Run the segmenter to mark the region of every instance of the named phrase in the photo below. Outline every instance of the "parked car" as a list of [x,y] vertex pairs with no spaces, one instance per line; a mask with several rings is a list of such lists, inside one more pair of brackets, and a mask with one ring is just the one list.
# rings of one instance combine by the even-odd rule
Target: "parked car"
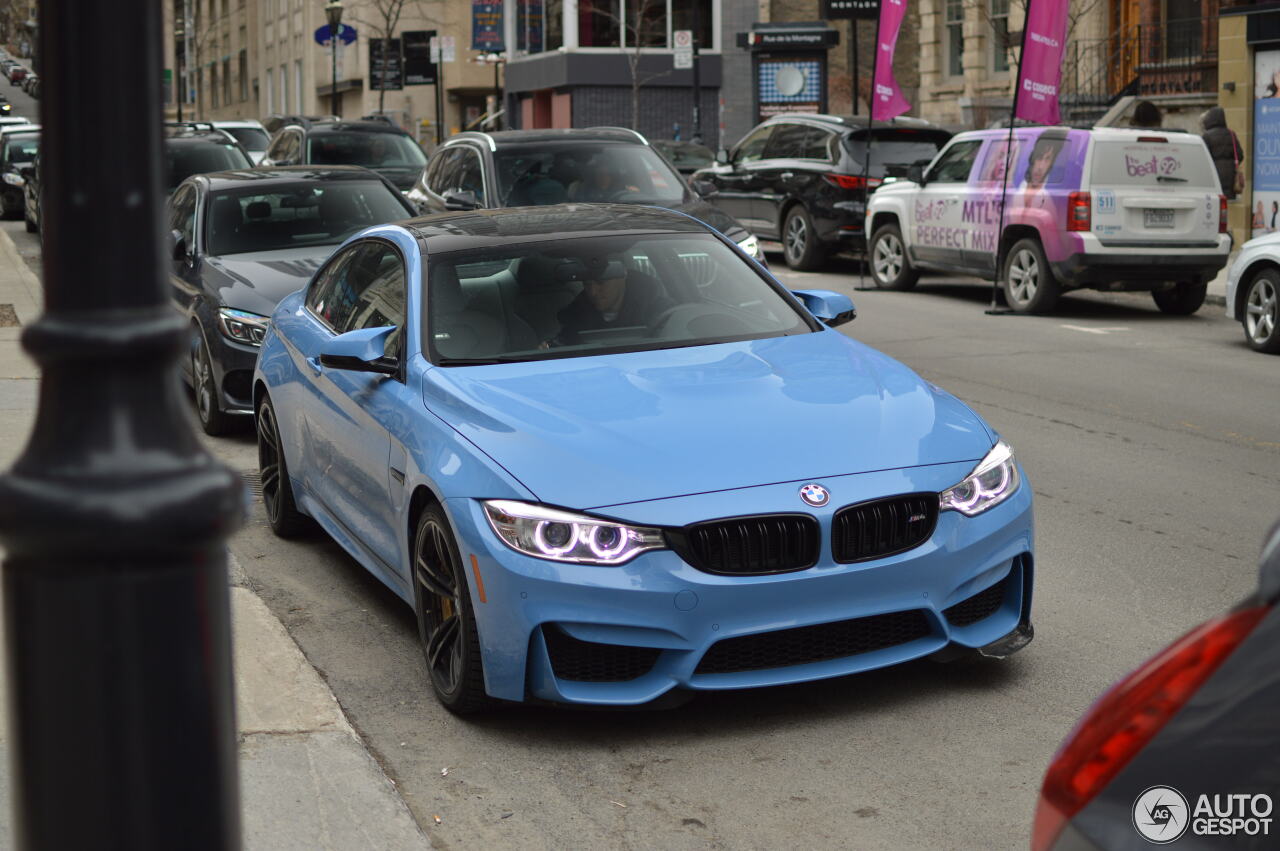
[[681,176],[634,130],[612,127],[457,133],[436,150],[407,196],[421,213],[471,209],[553,205],[565,202],[610,202],[661,206],[691,215],[725,234],[759,262],[766,262],[757,240],[738,220],[700,199]]
[[[314,520],[416,612],[431,685],[442,704],[456,713],[481,709],[492,700],[641,705],[677,690],[744,688],[842,676],[943,651],[1005,657],[1031,640],[1032,491],[1010,449],[973,411],[911,370],[834,329],[855,316],[848,296],[824,291],[790,292],[715,230],[685,214],[638,205],[570,204],[433,215],[358,233],[272,315],[253,377],[262,491],[269,524],[280,535],[296,534]],[[778,438],[804,424],[804,440]],[[546,323],[559,329],[551,339],[537,332]]]
[[30,94],[34,85],[38,82],[39,78],[34,72],[28,72],[24,77],[21,83],[21,87],[24,92]]
[[1227,317],[1241,321],[1247,344],[1256,351],[1273,354],[1280,353],[1280,232],[1254,238],[1244,244],[1229,271],[1225,299]]
[[891,125],[877,125],[869,129],[867,118],[809,114],[775,116],[754,128],[730,151],[723,151],[720,161],[695,173],[692,179],[709,202],[745,224],[758,238],[782,242],[786,264],[796,270],[820,269],[829,253],[840,251],[865,250],[864,217],[867,196],[885,177],[903,174],[912,163],[929,161],[951,136],[949,132],[918,119],[898,119]]
[[[1149,291],[1161,311],[1179,316],[1194,313],[1203,304],[1208,283],[1226,263],[1232,245],[1227,229],[1227,202],[1203,139],[1175,130],[1104,128],[1090,130],[1036,127],[1014,130],[1013,152],[1009,153],[1009,130],[986,130],[958,134],[927,168],[915,168],[909,178],[883,186],[872,196],[868,212],[872,277],[880,288],[911,289],[923,269],[992,277],[998,265],[1008,306],[1020,313],[1051,313],[1062,293],[1079,288]],[[1004,181],[1005,161],[1014,169]]]
[[40,157],[38,151],[29,168],[24,175],[25,182],[23,187],[25,228],[28,233],[36,233],[40,231],[41,211],[41,189],[42,175],[40,167]]
[[0,213],[5,218],[18,218],[25,208],[24,189],[27,174],[39,149],[41,131],[39,125],[20,124],[0,128]]
[[344,121],[291,119],[295,122],[283,125],[272,139],[267,152],[260,164],[266,166],[310,164],[321,165],[354,165],[372,169],[387,178],[402,192],[408,192],[427,160],[419,145],[410,135],[385,120]]
[[170,194],[190,175],[236,169],[250,169],[253,164],[247,153],[231,135],[215,128],[207,122],[166,123],[164,144],[166,187]]
[[246,151],[255,165],[261,162],[269,145],[269,135],[261,122],[249,119],[240,120],[216,120],[211,123],[215,128],[228,133],[236,139]]
[[7,76],[11,84],[16,85],[20,84],[23,79],[30,73],[28,68],[19,64],[15,63],[7,68]]
[[709,148],[693,142],[651,139],[649,144],[657,151],[681,174],[687,177],[702,168],[712,165],[715,161],[715,155]]
[[185,181],[171,197],[167,206],[173,261],[170,277],[174,303],[191,325],[191,355],[182,363],[184,378],[193,386],[199,423],[207,434],[222,434],[234,427],[237,418],[251,413],[251,374],[268,318],[280,299],[303,285],[340,242],[359,229],[411,216],[412,210],[391,183],[366,169],[350,167],[273,168],[200,174]]
[[2,95],[0,95],[0,117],[6,117],[12,115],[12,104]]
[[1036,813],[1031,846],[1034,851],[1111,851],[1177,843],[1170,847],[1263,849],[1276,848],[1273,803],[1280,798],[1280,779],[1275,768],[1280,745],[1280,725],[1276,725],[1278,694],[1276,672],[1280,665],[1280,530],[1277,524],[1264,542],[1257,590],[1238,605],[1191,630],[1114,685],[1095,702],[1059,748],[1046,772]]

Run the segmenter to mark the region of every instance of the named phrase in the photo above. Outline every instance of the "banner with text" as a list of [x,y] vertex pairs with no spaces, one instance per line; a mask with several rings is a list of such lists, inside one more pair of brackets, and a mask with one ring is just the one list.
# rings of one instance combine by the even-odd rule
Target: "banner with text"
[[1014,116],[1042,124],[1056,124],[1060,121],[1059,92],[1067,29],[1069,0],[1029,0],[1030,6],[1027,14]]
[[876,56],[872,84],[871,120],[885,121],[907,112],[911,107],[903,95],[893,73],[893,61],[900,29],[906,14],[906,0],[883,0],[880,7]]
[[503,18],[503,3],[499,0],[472,0],[472,50],[488,52],[500,52],[504,50]]
[[1280,50],[1259,50],[1254,51],[1255,67],[1252,161],[1252,188],[1251,235],[1255,237],[1280,231]]

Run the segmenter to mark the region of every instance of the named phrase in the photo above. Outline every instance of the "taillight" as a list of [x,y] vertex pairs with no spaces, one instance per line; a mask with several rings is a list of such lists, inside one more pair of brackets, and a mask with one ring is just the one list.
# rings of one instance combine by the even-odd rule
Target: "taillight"
[[1082,231],[1087,232],[1091,230],[1091,197],[1089,192],[1074,191],[1068,195],[1066,231]]
[[1167,143],[1167,137],[1151,136],[1139,136],[1136,141],[1140,143]]
[[879,186],[883,180],[878,178],[865,178],[861,176],[829,173],[822,176],[829,183],[839,188],[846,189],[861,189]]
[[1150,741],[1266,615],[1271,606],[1258,606],[1239,610],[1213,619],[1191,631],[1112,687],[1097,700],[1060,747],[1046,773],[1034,821],[1032,851],[1043,851],[1053,844],[1065,824],[1111,782],[1118,772]]
[[1228,202],[1226,196],[1220,194],[1219,199],[1219,220],[1218,233],[1223,234],[1228,233]]

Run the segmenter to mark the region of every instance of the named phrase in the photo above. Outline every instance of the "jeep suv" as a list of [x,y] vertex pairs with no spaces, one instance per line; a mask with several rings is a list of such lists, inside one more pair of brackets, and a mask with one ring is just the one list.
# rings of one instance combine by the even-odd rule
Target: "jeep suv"
[[909,290],[923,269],[991,277],[998,267],[1008,305],[1019,313],[1050,313],[1063,292],[1079,288],[1150,291],[1161,312],[1184,315],[1196,312],[1205,299],[1207,284],[1226,263],[1232,242],[1227,231],[1227,202],[1206,146],[1200,137],[1175,130],[1103,128],[1028,127],[1015,130],[1011,150],[1009,129],[959,133],[926,168],[914,168],[909,179],[885,184],[872,196],[867,215],[872,276],[878,287]]
[[730,152],[721,152],[717,163],[696,172],[691,179],[710,203],[744,223],[758,238],[782,242],[787,265],[796,270],[818,270],[828,254],[844,250],[861,251],[865,248],[864,217],[867,196],[887,177],[904,175],[911,164],[929,162],[952,134],[921,120],[904,118],[869,128],[867,118],[812,114],[797,114],[772,117],[749,132]]

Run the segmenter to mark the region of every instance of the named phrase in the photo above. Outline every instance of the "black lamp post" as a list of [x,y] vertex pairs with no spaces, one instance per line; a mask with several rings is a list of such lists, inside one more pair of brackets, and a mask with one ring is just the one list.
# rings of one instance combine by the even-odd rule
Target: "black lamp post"
[[[3,578],[15,848],[234,849],[240,842],[229,601],[224,540],[242,519],[245,490],[240,477],[210,457],[196,438],[176,370],[180,353],[189,350],[192,331],[170,304],[162,206],[162,0],[116,0],[112,3],[40,0],[40,55],[57,58],[45,67],[39,104],[42,128],[45,313],[22,333],[22,343],[43,371],[35,426],[22,454],[0,481],[0,538],[6,551]],[[96,136],[89,156],[83,127],[109,125],[128,129]]]
[[344,8],[341,0],[333,0],[324,7],[329,27],[332,55],[332,113],[340,118],[340,110],[337,86],[337,78],[336,61],[342,17]]
[[177,96],[177,120],[182,123],[183,117],[183,103],[185,99],[186,89],[183,69],[185,62],[185,26],[180,22],[174,33],[175,42],[182,45],[180,51],[175,43],[176,68],[176,77],[175,92]]

